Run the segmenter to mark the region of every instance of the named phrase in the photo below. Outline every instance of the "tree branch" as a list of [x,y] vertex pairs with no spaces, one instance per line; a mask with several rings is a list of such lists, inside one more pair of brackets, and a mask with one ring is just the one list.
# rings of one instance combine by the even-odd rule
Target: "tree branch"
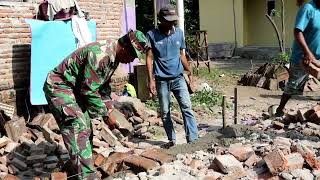
[[285,19],[285,9],[284,0],[281,0],[282,5],[281,8],[282,14],[281,12],[282,27],[282,42],[283,52],[284,54],[286,50],[285,47],[286,49],[285,43],[286,43],[285,39],[286,41],[285,32],[285,21],[284,23]]
[[273,19],[272,19],[270,15],[266,14],[265,15],[268,19],[272,25],[274,29],[276,32],[277,37],[278,39],[279,47],[281,52],[284,53],[283,47],[282,44],[282,39],[280,35],[280,33],[276,24]]

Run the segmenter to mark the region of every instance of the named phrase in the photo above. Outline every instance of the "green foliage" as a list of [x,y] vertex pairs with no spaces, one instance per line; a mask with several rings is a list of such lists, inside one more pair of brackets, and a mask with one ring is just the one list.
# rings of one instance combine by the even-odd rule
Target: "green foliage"
[[185,12],[184,10],[185,16],[185,26],[186,34],[191,34],[197,30],[199,30],[199,0],[184,0],[184,4]]
[[193,105],[193,107],[202,107],[206,109],[217,105],[221,105],[222,101],[222,93],[218,91],[213,90],[211,91],[199,91],[194,94],[191,96],[191,100]]
[[146,33],[150,30],[154,28],[154,17],[153,12],[154,14],[153,5],[153,0],[136,0],[136,13],[137,29],[138,29],[144,33]]
[[[198,91],[191,95],[191,100],[193,108],[202,108],[210,112],[210,107],[216,106],[220,106],[222,102],[222,93],[219,91],[213,90],[211,91]],[[145,102],[145,104],[147,108],[152,110],[157,111],[159,110],[160,106],[158,99],[153,99],[155,100],[149,100]],[[170,106],[172,110],[177,111],[180,109],[178,103],[176,99],[172,97],[171,100],[171,106]]]
[[[224,83],[225,83],[225,80],[219,76],[227,76],[231,78],[233,77],[237,78],[237,77],[242,75],[244,72],[240,70],[223,70],[216,68],[211,68],[211,72],[209,73],[207,68],[205,67],[201,67],[199,70],[199,78],[204,79],[211,82],[215,84]],[[195,71],[196,71],[196,69],[192,69]],[[194,74],[197,72],[193,72]]]
[[[136,0],[136,13],[137,29],[138,29],[145,33],[150,30],[154,28],[154,17],[153,0]],[[199,30],[199,0],[184,0],[185,16],[185,26],[186,34],[188,34],[196,30]],[[176,5],[176,0],[171,0],[170,3],[174,5]]]
[[149,100],[148,99],[145,103],[145,104],[147,108],[152,110],[157,111],[160,106],[159,102],[157,98]]
[[283,52],[285,53],[281,52],[277,55],[279,56],[275,58],[271,61],[273,62],[271,63],[278,64],[284,65],[289,63],[290,62],[291,50],[289,53],[285,52]]

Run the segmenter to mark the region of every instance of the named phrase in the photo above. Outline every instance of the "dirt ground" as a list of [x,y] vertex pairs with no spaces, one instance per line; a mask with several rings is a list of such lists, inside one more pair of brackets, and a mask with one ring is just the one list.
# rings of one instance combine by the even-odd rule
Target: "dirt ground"
[[[227,124],[233,124],[233,113],[234,115],[233,104],[234,88],[238,87],[238,122],[242,123],[245,121],[255,120],[259,118],[261,119],[263,113],[268,113],[268,107],[272,105],[278,105],[281,97],[282,91],[272,91],[260,88],[244,86],[238,86],[236,82],[240,79],[241,75],[245,73],[251,69],[255,70],[268,61],[243,59],[221,59],[211,62],[211,69],[219,69],[220,77],[219,82],[215,84],[212,81],[201,78],[195,78],[196,85],[200,85],[201,83],[205,82],[223,92],[227,97],[227,101],[230,106],[227,110]],[[216,131],[222,127],[222,122],[221,107],[218,106],[210,108],[214,112],[213,115],[201,114],[196,114],[200,136],[206,133],[203,132]],[[293,97],[288,103],[286,107],[287,111],[295,111],[299,108],[310,108],[318,103],[320,92],[306,94],[308,96],[301,96]],[[177,144],[182,144],[186,143],[183,126],[177,126],[176,130],[177,138]],[[154,140],[149,142],[156,145],[167,141],[165,135]],[[224,75],[224,71],[229,75],[231,71],[232,76],[228,75]]]

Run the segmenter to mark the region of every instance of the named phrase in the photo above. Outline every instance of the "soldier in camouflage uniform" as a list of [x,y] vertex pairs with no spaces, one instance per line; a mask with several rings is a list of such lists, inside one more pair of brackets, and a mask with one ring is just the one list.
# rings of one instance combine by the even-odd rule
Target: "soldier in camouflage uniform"
[[78,179],[96,179],[95,170],[93,166],[92,153],[92,130],[91,119],[96,118],[101,118],[110,125],[114,125],[116,123],[108,117],[108,110],[103,100],[104,97],[110,93],[109,85],[109,81],[119,63],[127,63],[132,62],[135,58],[140,57],[146,50],[146,39],[142,32],[129,30],[128,34],[113,42],[110,41],[105,44],[101,44],[96,42],[87,45],[77,50],[70,55],[58,66],[48,73],[47,79],[43,88],[49,107],[53,114],[60,128],[66,147],[70,154]]

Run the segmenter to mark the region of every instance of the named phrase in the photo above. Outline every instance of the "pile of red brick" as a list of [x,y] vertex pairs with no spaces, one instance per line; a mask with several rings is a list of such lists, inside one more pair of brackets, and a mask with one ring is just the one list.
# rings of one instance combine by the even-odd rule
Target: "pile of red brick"
[[[40,114],[34,118],[27,126],[24,118],[13,117],[12,120],[3,113],[0,119],[2,126],[1,133],[6,135],[0,138],[0,179],[4,179],[7,176],[15,175],[23,179],[37,176],[42,177],[50,177],[51,172],[60,171],[69,158],[68,152],[65,147],[59,128],[52,114]],[[128,137],[134,135],[141,138],[150,138],[152,135],[150,131],[152,126],[159,125],[160,119],[157,118],[157,113],[148,111],[141,102],[133,102],[133,108],[140,113],[135,114],[123,114],[121,110],[113,109],[111,115],[117,119],[119,127],[111,131],[105,123],[96,119],[92,119],[93,133],[93,149],[96,159],[95,164],[100,166],[103,165],[102,172],[108,174],[116,170],[109,171],[105,169],[111,169],[102,163],[116,148],[127,147],[134,149],[135,145],[128,141]],[[150,154],[153,154],[146,152],[141,156],[135,155],[128,153],[123,154],[131,156],[124,158],[121,164],[125,163],[129,166],[144,170],[147,170],[166,160],[160,159],[153,159]],[[111,160],[107,162],[113,166],[119,162],[118,158],[116,163]],[[117,155],[117,153],[111,156],[111,158]],[[131,99],[126,97],[126,100]]]

